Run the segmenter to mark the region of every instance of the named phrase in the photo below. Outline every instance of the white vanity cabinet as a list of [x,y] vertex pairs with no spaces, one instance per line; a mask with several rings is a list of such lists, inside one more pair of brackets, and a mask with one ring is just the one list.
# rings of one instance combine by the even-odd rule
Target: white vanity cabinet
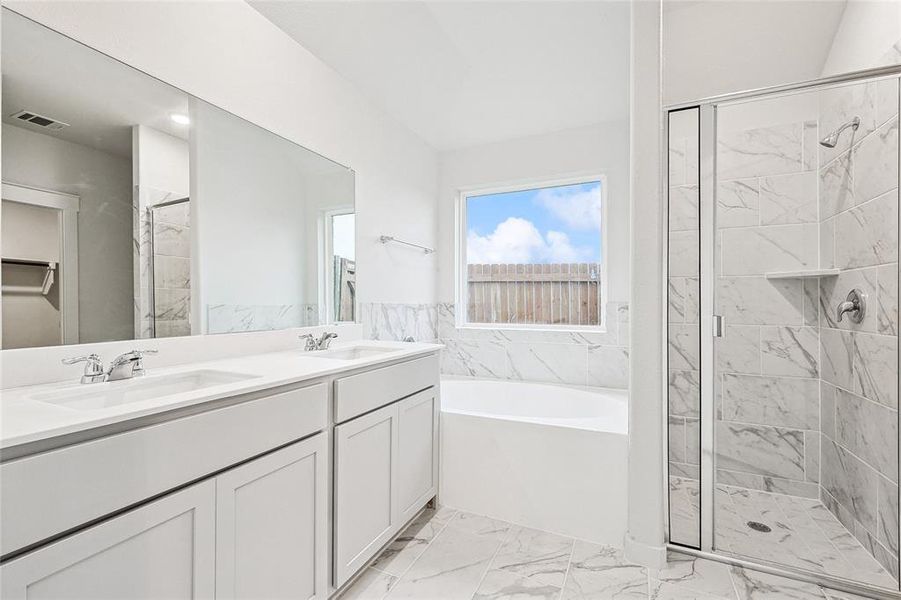
[[397,496],[398,416],[397,404],[392,404],[335,427],[334,522],[335,587],[339,587],[371,559],[381,547],[391,539],[398,526]]
[[[336,426],[334,432],[334,484],[333,549],[334,559],[333,584],[338,589],[373,557],[437,493],[438,371],[435,357],[420,359],[336,381],[336,414],[352,418]],[[394,400],[379,408],[355,417],[346,407],[352,406],[361,411],[386,403],[389,398]]]
[[86,440],[59,444],[0,462],[0,556],[0,596],[3,600],[110,599],[325,600],[362,569],[437,494],[438,466],[439,369],[436,353],[336,375],[329,374],[299,386],[282,386],[224,398],[210,406],[104,431]]
[[5,600],[34,599],[46,600],[68,598],[103,600],[139,599],[143,600],[209,598],[214,596],[215,574],[215,483],[207,480],[94,526],[6,563],[0,569],[0,594]]
[[437,388],[433,387],[405,399],[398,403],[397,492],[400,524],[411,520],[437,492],[438,468],[438,421],[439,409]]
[[328,470],[326,433],[297,443],[226,472],[216,478],[216,598],[224,600],[290,599],[294,600],[325,599],[328,595],[327,527]]
[[3,600],[25,599],[48,600],[62,598],[174,600],[179,599],[324,599],[328,597],[327,530],[327,435],[320,433],[220,474],[5,563],[0,569]]

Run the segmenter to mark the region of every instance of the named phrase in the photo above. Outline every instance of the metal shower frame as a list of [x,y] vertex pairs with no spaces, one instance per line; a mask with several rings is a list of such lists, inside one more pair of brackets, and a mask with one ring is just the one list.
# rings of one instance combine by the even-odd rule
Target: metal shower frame
[[[714,430],[716,417],[715,406],[714,330],[715,284],[715,275],[716,199],[716,119],[718,107],[738,102],[791,95],[797,93],[885,78],[898,78],[901,99],[901,65],[893,65],[783,85],[748,90],[662,106],[661,118],[660,163],[664,236],[668,240],[669,196],[669,114],[680,110],[697,109],[699,116],[699,162],[700,316],[700,369],[701,401],[700,424],[701,437],[700,482],[700,549],[695,549],[669,541],[668,410],[668,358],[666,349],[662,354],[662,384],[665,391],[663,416],[664,450],[664,517],[667,549],[678,552],[807,582],[838,590],[879,599],[901,600],[901,591],[876,587],[856,581],[792,567],[720,554],[714,548],[714,496],[715,461]],[[664,350],[668,347],[668,294],[664,292],[661,309],[666,325],[661,333]],[[668,290],[668,243],[663,243],[662,290]],[[901,178],[901,148],[899,148],[899,178]],[[901,374],[901,350],[897,369]],[[901,218],[898,226],[901,233]]]

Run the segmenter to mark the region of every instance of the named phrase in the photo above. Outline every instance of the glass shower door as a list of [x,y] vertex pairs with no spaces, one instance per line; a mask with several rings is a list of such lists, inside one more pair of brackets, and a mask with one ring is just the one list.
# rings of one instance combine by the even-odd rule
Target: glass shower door
[[713,403],[714,550],[739,557],[897,590],[898,584],[898,79],[894,77],[722,104],[716,107],[716,192],[714,232],[714,271],[715,312],[723,318],[722,337],[715,338]]

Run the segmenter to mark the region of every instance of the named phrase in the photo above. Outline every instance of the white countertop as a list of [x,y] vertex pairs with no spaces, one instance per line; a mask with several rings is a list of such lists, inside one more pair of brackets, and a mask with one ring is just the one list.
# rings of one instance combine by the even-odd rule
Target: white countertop
[[88,430],[233,396],[316,379],[352,370],[433,353],[443,348],[440,344],[372,341],[356,341],[332,344],[332,350],[357,346],[391,348],[396,350],[354,360],[331,359],[316,353],[297,350],[268,353],[154,369],[152,356],[145,359],[146,377],[166,376],[203,369],[239,373],[252,377],[243,380],[151,399],[94,409],[78,409],[36,400],[33,396],[53,392],[82,393],[86,390],[101,390],[129,384],[137,379],[91,384],[79,384],[77,377],[71,382],[19,387],[0,391],[0,450],[24,444]]

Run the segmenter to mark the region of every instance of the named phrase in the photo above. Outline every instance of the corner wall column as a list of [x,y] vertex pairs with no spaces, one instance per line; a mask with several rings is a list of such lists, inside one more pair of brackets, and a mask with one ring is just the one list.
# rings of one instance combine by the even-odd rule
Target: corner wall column
[[654,570],[665,565],[666,558],[664,523],[664,384],[663,361],[665,326],[663,315],[664,229],[661,152],[663,133],[661,87],[661,2],[636,0],[632,2],[631,51],[631,239],[630,394],[630,431],[628,476],[629,488],[628,528],[624,542],[626,559]]

